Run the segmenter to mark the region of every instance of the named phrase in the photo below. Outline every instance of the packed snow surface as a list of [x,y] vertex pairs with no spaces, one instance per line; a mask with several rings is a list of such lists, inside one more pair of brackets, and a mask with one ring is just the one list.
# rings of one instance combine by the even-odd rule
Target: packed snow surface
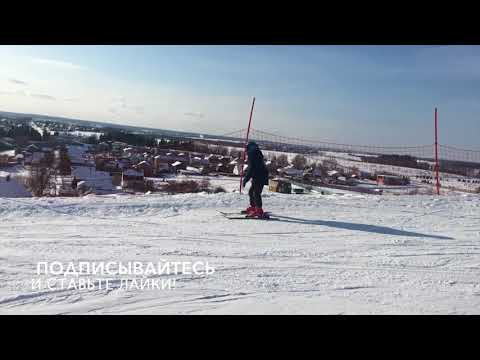
[[[480,203],[478,195],[418,196],[372,196],[360,194],[328,195],[292,195],[272,193],[265,190],[264,207],[275,215],[278,220],[228,220],[215,210],[234,211],[247,207],[247,195],[238,193],[167,195],[91,195],[81,198],[0,198],[0,314],[394,314],[480,314]],[[136,261],[156,263],[160,261],[207,261],[216,271],[210,275],[183,274],[169,275],[177,280],[174,289],[123,289],[119,286],[109,290],[32,290],[30,281],[36,277],[37,262],[127,262]]]

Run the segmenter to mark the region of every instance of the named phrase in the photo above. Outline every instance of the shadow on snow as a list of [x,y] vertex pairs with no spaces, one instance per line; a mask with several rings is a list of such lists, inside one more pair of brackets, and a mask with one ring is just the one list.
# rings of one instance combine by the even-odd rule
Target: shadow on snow
[[445,236],[438,235],[431,235],[407,231],[381,226],[364,224],[344,222],[337,221],[317,220],[310,220],[291,217],[274,215],[278,220],[283,222],[314,225],[319,225],[354,231],[360,231],[381,234],[401,236],[418,237],[422,237],[436,239],[449,240],[453,240],[453,238]]

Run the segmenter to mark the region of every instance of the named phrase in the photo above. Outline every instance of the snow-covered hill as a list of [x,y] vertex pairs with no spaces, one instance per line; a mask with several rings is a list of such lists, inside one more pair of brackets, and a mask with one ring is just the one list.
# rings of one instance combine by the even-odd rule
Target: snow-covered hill
[[31,193],[26,189],[24,185],[19,182],[14,173],[7,172],[3,171],[0,171],[0,197],[13,198],[20,198],[31,197]]
[[[278,216],[278,221],[227,220],[215,210],[230,211],[246,207],[247,196],[239,193],[135,196],[125,195],[89,196],[81,198],[0,199],[0,314],[117,314],[121,313],[200,314],[294,313],[349,314],[428,314],[445,313],[480,314],[480,201],[477,195],[422,196],[300,195],[273,194],[265,191],[264,206]],[[176,288],[169,290],[127,290],[115,285],[113,289],[39,291],[31,289],[31,280],[36,277],[37,262],[121,262],[138,261],[155,263],[161,261],[207,261],[216,271],[209,275],[176,274]]]

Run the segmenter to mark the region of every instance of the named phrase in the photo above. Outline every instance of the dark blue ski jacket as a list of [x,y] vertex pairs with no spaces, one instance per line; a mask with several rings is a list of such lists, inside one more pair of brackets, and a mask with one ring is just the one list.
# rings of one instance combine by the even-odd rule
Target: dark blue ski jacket
[[257,185],[268,185],[268,170],[265,165],[263,155],[258,146],[248,146],[247,149],[247,162],[248,166],[243,180],[244,187],[250,179]]

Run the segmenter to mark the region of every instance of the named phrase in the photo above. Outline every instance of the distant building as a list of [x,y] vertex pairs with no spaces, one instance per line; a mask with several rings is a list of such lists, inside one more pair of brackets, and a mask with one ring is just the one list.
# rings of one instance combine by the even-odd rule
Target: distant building
[[184,162],[179,161],[175,161],[175,162],[171,164],[171,166],[174,171],[185,170],[186,170],[187,166],[188,165]]
[[122,188],[127,189],[138,191],[144,191],[145,189],[145,180],[143,171],[138,171],[131,169],[127,170],[122,173],[122,179],[121,184]]
[[300,170],[295,168],[293,165],[290,165],[284,168],[278,169],[278,172],[283,175],[293,177],[302,177],[304,173],[304,170]]
[[480,177],[480,168],[470,168],[466,170],[466,175],[469,177]]
[[111,174],[112,176],[112,185],[117,186],[121,186],[122,184],[122,172],[115,172]]
[[[238,162],[234,165],[233,174],[238,176],[242,173],[241,172],[242,167],[241,162]],[[248,166],[249,165],[245,164],[243,166],[243,172],[245,172]]]
[[147,161],[143,161],[139,163],[134,167],[137,171],[139,171],[143,172],[145,177],[152,177],[154,172],[153,169],[152,165],[148,162]]
[[407,177],[403,177],[390,175],[378,175],[377,178],[377,184],[380,185],[388,185],[399,186],[408,185],[410,182],[408,178]]
[[10,151],[6,151],[0,152],[0,166],[6,166],[13,163],[16,163],[15,152],[14,150],[8,150]]
[[65,176],[52,176],[50,180],[51,184],[50,191],[50,195],[55,196],[61,196],[68,197],[77,196],[77,182],[74,177],[70,175]]
[[290,194],[292,190],[292,186],[291,183],[280,179],[270,179],[269,182],[269,191],[273,192],[284,193]]
[[386,155],[382,154],[375,157],[373,156],[361,156],[362,162],[374,163],[397,166],[402,167],[415,168],[419,168],[428,169],[430,164],[423,162],[419,162],[415,157],[408,155]]
[[200,156],[192,156],[190,160],[190,165],[195,166],[205,166],[209,164],[209,160]]

